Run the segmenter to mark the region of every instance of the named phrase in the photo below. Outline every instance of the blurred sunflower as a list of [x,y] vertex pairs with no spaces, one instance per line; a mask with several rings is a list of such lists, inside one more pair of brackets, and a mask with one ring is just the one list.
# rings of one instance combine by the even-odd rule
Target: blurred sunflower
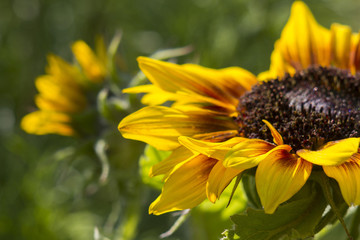
[[[302,188],[313,171],[322,172],[337,181],[346,202],[350,205],[360,205],[360,156],[359,152],[360,130],[360,79],[356,74],[360,69],[360,46],[358,34],[353,34],[350,27],[333,23],[330,30],[318,25],[307,6],[302,2],[295,2],[292,7],[290,18],[284,28],[272,54],[270,69],[256,77],[243,69],[234,67],[218,70],[214,70],[191,64],[178,65],[142,57],[138,59],[140,68],[153,84],[126,89],[126,93],[146,93],[142,100],[144,104],[150,105],[124,118],[118,126],[124,137],[145,142],[161,150],[171,150],[172,154],[166,159],[153,167],[149,175],[165,175],[162,193],[150,206],[149,212],[155,214],[195,207],[207,198],[212,202],[216,201],[222,192],[233,179],[247,169],[257,167],[255,176],[257,192],[266,213],[273,213],[279,205],[289,199]],[[157,106],[169,101],[173,102],[171,107]]]
[[39,110],[28,114],[24,116],[21,122],[22,129],[31,134],[43,135],[44,134],[55,134],[67,136],[73,136],[78,134],[73,126],[73,116],[84,111],[87,107],[88,101],[86,94],[86,89],[89,84],[102,82],[106,75],[106,50],[103,41],[99,38],[97,41],[97,51],[96,55],[84,41],[76,41],[72,46],[72,50],[81,67],[82,72],[74,65],[68,63],[59,57],[51,54],[48,57],[48,66],[46,69],[46,75],[40,76],[34,82],[39,93],[35,98],[35,102]]

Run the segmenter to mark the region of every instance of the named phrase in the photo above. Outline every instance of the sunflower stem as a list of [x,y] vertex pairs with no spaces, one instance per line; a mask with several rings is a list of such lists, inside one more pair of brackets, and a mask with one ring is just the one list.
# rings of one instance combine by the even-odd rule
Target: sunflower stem
[[360,217],[360,209],[358,206],[357,208],[353,218],[350,229],[350,233],[353,238],[356,239],[358,238],[359,234]]
[[340,210],[336,205],[333,199],[332,193],[331,192],[331,188],[328,177],[324,174],[321,174],[319,183],[320,183],[326,199],[332,210],[335,214],[338,219],[342,225],[347,235],[349,240],[353,240],[353,238],[350,233],[340,212]]

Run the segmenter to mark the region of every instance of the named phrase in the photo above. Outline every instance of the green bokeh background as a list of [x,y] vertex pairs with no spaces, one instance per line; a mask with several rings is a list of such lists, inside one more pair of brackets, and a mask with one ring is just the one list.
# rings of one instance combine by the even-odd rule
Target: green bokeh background
[[[102,35],[108,43],[118,29],[122,31],[123,38],[118,52],[125,81],[138,71],[136,56],[149,55],[157,50],[192,45],[195,51],[179,60],[195,62],[208,67],[217,68],[232,66],[240,66],[256,74],[267,69],[274,42],[278,38],[290,12],[291,1],[259,0],[248,1],[244,0],[118,0],[0,0],[0,192],[0,239],[94,239],[94,228],[98,228],[101,234],[110,238],[124,218],[121,209],[126,208],[127,201],[140,192],[146,192],[146,198],[140,200],[138,211],[141,218],[136,239],[157,239],[159,235],[169,229],[175,218],[169,214],[160,217],[147,215],[147,206],[159,192],[142,185],[134,174],[143,145],[129,140],[122,139],[113,123],[107,135],[113,142],[117,158],[110,163],[112,180],[103,186],[96,183],[101,167],[92,149],[93,143],[84,143],[77,139],[51,135],[47,136],[28,135],[19,128],[21,117],[35,109],[33,98],[36,93],[34,82],[36,76],[43,74],[46,63],[46,55],[51,52],[69,61],[73,60],[69,45],[80,38],[93,46],[95,35]],[[306,1],[320,23],[328,28],[333,21],[350,25],[356,33],[360,28],[360,2],[356,0],[337,1],[333,0]],[[191,239],[195,235],[208,239],[205,234],[195,232],[191,225],[199,226],[194,219],[185,223],[171,239]],[[72,157],[73,146],[81,152]]]

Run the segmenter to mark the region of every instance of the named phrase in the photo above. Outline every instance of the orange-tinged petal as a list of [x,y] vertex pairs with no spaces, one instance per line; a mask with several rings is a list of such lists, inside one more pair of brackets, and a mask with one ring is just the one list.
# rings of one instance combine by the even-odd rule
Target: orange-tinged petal
[[360,154],[356,153],[351,156],[349,161],[337,166],[323,166],[324,171],[326,175],[335,179],[338,183],[340,187],[341,192],[346,202],[349,206],[354,205],[360,205]]
[[224,190],[235,177],[241,173],[241,170],[230,168],[225,168],[222,163],[221,161],[218,161],[211,171],[209,175],[208,181],[206,187],[206,191],[207,197],[211,202],[215,203],[215,201],[219,198],[221,194]]
[[273,137],[273,140],[275,144],[279,145],[283,145],[283,141],[282,137],[278,131],[267,121],[266,120],[262,120],[267,126],[270,130]]
[[[220,106],[231,112],[236,111],[236,103],[238,99],[238,95],[244,92],[257,82],[255,76],[243,69],[232,68],[217,70],[207,68],[191,64],[179,65],[167,62],[160,61],[144,57],[139,57],[138,60],[140,68],[152,83],[165,91],[180,94],[195,102],[200,101],[204,103]],[[237,93],[236,98],[233,94]]]
[[332,24],[331,27],[331,42],[332,52],[333,56],[332,56],[335,66],[342,69],[349,69],[350,65],[350,60],[351,40],[352,32],[350,27],[348,26],[337,24]]
[[106,75],[106,70],[105,63],[101,62],[100,60],[91,49],[85,42],[80,40],[81,41],[76,41],[72,46],[72,50],[77,60],[83,69],[84,72],[86,76],[89,80],[97,83],[102,82],[104,78]]
[[325,66],[329,66],[331,59],[330,51],[331,49],[331,35],[329,30],[319,25],[306,5],[300,1],[293,2],[290,17],[281,34],[281,38],[275,43],[275,48],[271,58],[271,62],[270,71],[264,73],[258,76],[262,79],[261,80],[278,77],[283,77],[285,72],[292,74],[297,70],[304,69],[313,64],[317,64]]
[[354,74],[359,71],[360,71],[360,33],[355,34],[357,35],[353,35],[352,41],[352,45],[353,45],[351,53],[352,53],[351,57],[351,61],[352,73]]
[[27,132],[27,133],[40,135],[49,134],[57,134],[67,136],[71,136],[75,135],[75,131],[73,129],[69,124],[71,122],[71,118],[67,115],[62,113],[43,111],[36,111],[31,113],[24,116],[21,122],[21,128]]
[[[276,147],[273,144],[259,139],[249,139],[249,140],[241,142],[234,146],[232,148],[227,154],[222,164],[226,167],[235,168],[243,171],[244,170],[257,166],[260,161],[265,158],[270,151]],[[291,147],[286,145],[281,145],[276,148],[286,148]]]
[[360,138],[347,138],[347,139],[336,141],[330,142],[321,149],[316,151],[314,151],[303,149],[297,151],[296,154],[308,161],[312,163],[317,165],[328,166],[332,166],[339,165],[343,163],[349,159],[353,154],[357,153],[359,148]]
[[174,169],[179,167],[183,164],[190,160],[190,159],[194,157],[194,155],[191,151],[186,148],[182,146],[173,151],[170,155],[170,156],[158,163],[151,167],[149,175],[151,176],[151,177],[164,174],[169,175]]
[[214,158],[220,160],[224,160],[226,155],[231,149],[233,146],[239,143],[248,140],[245,138],[235,137],[228,140],[224,142],[213,142],[198,140],[183,136],[179,137],[179,142],[184,146],[190,150],[195,154],[199,154],[200,153],[212,158]]
[[236,124],[229,118],[221,118],[204,113],[185,113],[175,109],[159,106],[155,106],[153,107],[146,107],[124,118],[120,123],[118,127],[123,136],[126,138],[143,141],[161,150],[171,150],[179,147],[178,138],[180,136],[192,136],[196,134],[200,134],[226,130],[236,129]]
[[176,210],[182,210],[195,207],[196,206],[206,199],[206,184],[210,173],[212,169],[217,162],[217,160],[209,158],[203,155],[199,155],[199,156],[186,163],[171,174],[165,183],[161,195],[149,206],[149,213],[157,215]]
[[260,162],[257,169],[255,178],[257,191],[264,209],[265,213],[272,214],[280,204],[291,198],[295,193],[299,191],[306,182],[311,173],[312,168],[312,164],[299,158],[292,154],[291,155],[287,149],[276,149],[270,153],[267,157]]

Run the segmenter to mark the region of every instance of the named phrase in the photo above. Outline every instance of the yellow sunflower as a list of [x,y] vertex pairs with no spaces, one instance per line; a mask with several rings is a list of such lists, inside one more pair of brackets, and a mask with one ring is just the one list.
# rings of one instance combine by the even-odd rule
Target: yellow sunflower
[[[333,24],[330,30],[318,25],[307,6],[302,2],[294,2],[290,17],[272,53],[270,70],[256,77],[243,69],[234,67],[218,70],[214,70],[191,64],[179,65],[142,57],[138,59],[140,68],[153,84],[126,89],[126,93],[145,93],[142,102],[148,106],[124,118],[119,125],[119,129],[125,138],[143,141],[161,150],[171,150],[172,154],[166,159],[153,167],[149,175],[164,175],[164,184],[161,195],[151,204],[149,212],[155,214],[195,207],[207,198],[212,202],[216,201],[222,192],[234,178],[247,169],[256,168],[255,178],[257,191],[265,212],[270,214],[274,212],[280,204],[288,200],[303,187],[313,171],[322,172],[338,182],[345,201],[350,205],[360,205],[360,156],[359,152],[360,132],[360,101],[359,97],[360,81],[356,74],[360,69],[360,46],[358,34],[353,34],[348,26]],[[159,105],[169,101],[173,104],[169,107]]]
[[103,81],[106,73],[105,69],[106,63],[105,59],[106,53],[104,45],[102,41],[98,41],[98,54],[96,55],[84,41],[76,41],[72,47],[74,55],[78,60],[84,74],[75,66],[68,63],[59,57],[51,54],[48,57],[48,66],[46,69],[46,75],[40,76],[35,80],[35,85],[39,93],[35,98],[35,102],[39,110],[35,111],[24,116],[21,122],[22,129],[31,134],[43,135],[44,134],[55,134],[67,136],[71,136],[78,135],[72,124],[74,114],[83,112],[87,105],[88,100],[85,93],[87,85],[92,82],[97,83]]

